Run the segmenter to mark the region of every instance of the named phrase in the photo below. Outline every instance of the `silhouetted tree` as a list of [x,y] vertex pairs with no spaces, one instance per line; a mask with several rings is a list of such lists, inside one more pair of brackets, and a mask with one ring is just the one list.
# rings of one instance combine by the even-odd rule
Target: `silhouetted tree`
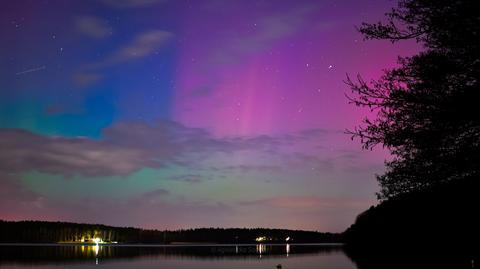
[[380,79],[367,84],[359,75],[355,81],[348,77],[346,83],[351,87],[353,95],[348,97],[355,105],[369,108],[377,114],[374,120],[366,118],[363,125],[349,131],[353,138],[359,138],[365,148],[370,149],[379,144],[389,149],[394,158],[386,163],[386,172],[382,175],[377,176],[381,189],[378,195],[379,199],[387,199],[394,196],[445,182],[478,176],[480,165],[480,126],[478,105],[480,69],[480,13],[476,7],[477,1],[461,0],[457,1],[443,0],[400,0],[397,7],[386,14],[387,22],[371,24],[363,23],[359,30],[367,39],[384,39],[393,42],[408,39],[415,39],[424,46],[424,51],[412,57],[399,58],[400,67],[386,71]]

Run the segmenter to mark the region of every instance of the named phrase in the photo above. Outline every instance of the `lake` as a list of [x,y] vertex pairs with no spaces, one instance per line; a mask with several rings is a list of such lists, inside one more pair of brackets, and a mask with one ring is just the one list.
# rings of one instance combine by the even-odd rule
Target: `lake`
[[322,268],[351,269],[358,268],[345,254],[341,245],[309,244],[287,244],[271,245],[267,244],[251,245],[197,245],[193,246],[131,245],[100,246],[84,245],[66,245],[48,244],[44,245],[0,245],[0,267],[9,269],[38,268],[76,268],[80,269],[87,268],[132,268],[136,269],[159,268],[182,269],[227,269],[261,269],[276,268],[280,263],[283,269],[293,268],[298,269]]

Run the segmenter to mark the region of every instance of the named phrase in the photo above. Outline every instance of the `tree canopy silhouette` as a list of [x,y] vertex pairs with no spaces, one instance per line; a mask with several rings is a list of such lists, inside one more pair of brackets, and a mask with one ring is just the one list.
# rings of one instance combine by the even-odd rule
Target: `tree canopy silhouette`
[[386,13],[387,21],[371,24],[363,23],[359,29],[366,39],[382,39],[396,42],[407,39],[415,39],[424,46],[423,51],[411,57],[399,58],[399,67],[386,71],[380,79],[368,83],[359,76],[355,79],[347,78],[346,83],[351,87],[353,94],[348,97],[353,104],[371,109],[376,115],[375,119],[365,119],[363,124],[350,131],[352,138],[360,138],[364,148],[370,149],[381,143],[393,154],[392,160],[386,162],[386,173],[377,176],[381,189],[377,195],[379,199],[384,200],[408,192],[451,181],[478,176],[480,165],[480,129],[478,101],[480,66],[480,16],[474,0],[399,0],[397,7]]
[[252,228],[203,228],[180,230],[164,231],[143,229],[128,227],[116,227],[97,224],[88,224],[61,222],[35,221],[6,221],[0,220],[0,243],[28,243],[87,242],[93,243],[92,239],[97,237],[101,238],[104,242],[110,242],[115,241],[122,243],[168,244],[178,242],[189,243],[213,243],[234,244],[257,243],[256,239],[259,237],[265,237],[265,243],[285,243],[285,238],[289,236],[292,243],[338,243],[341,239],[340,234],[296,230],[278,229]]

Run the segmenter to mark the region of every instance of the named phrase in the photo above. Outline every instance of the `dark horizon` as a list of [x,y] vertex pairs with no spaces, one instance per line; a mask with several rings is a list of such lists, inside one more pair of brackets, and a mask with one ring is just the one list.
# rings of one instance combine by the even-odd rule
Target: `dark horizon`
[[259,228],[205,228],[170,230],[151,230],[128,227],[117,227],[98,224],[89,224],[58,222],[28,221],[20,221],[16,222],[0,220],[0,244],[63,244],[67,245],[78,244],[112,245],[139,244],[147,244],[151,245],[162,244],[172,245],[179,244],[187,245],[202,244],[292,244],[317,243],[342,243],[342,238],[341,234],[328,233],[322,232],[281,229]]
[[19,222],[36,222],[57,223],[76,224],[85,225],[89,225],[96,226],[97,225],[118,228],[132,228],[146,230],[169,231],[189,230],[202,229],[272,229],[285,230],[298,231],[313,232],[326,233],[339,234],[339,233],[327,231],[313,230],[292,229],[284,228],[260,227],[217,227],[213,226],[207,227],[192,227],[180,228],[172,230],[165,229],[163,230],[153,228],[153,229],[137,226],[117,226],[94,222],[74,222],[59,220],[48,221],[42,220],[27,219],[21,220],[10,220],[0,219],[0,222],[10,222],[14,223]]

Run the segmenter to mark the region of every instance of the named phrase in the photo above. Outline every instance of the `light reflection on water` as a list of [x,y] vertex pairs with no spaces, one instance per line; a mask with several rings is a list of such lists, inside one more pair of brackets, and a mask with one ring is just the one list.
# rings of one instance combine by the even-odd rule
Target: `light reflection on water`
[[276,268],[280,263],[283,269],[287,268],[301,268],[305,269],[323,267],[328,268],[351,269],[356,268],[353,262],[343,253],[341,246],[323,245],[306,245],[284,244],[278,245],[258,244],[256,245],[221,245],[187,246],[137,246],[77,245],[66,246],[53,245],[31,246],[0,246],[0,267],[10,269],[18,269],[31,268],[32,265],[39,268],[49,268],[54,264],[56,269],[68,268],[72,265],[79,266],[83,269],[97,266],[108,268],[129,268],[133,267],[137,269],[156,268],[170,268],[174,269],[199,268],[219,269],[224,268],[250,268],[254,269],[267,268]]
[[98,244],[96,245],[83,245],[81,246],[81,250],[82,254],[89,253],[94,253],[96,257],[97,256],[98,256],[100,249],[101,251],[102,246],[99,246]]

